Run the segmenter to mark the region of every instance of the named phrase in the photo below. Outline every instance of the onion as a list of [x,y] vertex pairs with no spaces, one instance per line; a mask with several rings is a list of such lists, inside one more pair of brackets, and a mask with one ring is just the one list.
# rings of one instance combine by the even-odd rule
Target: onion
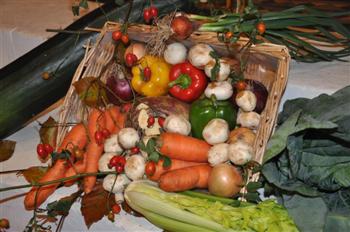
[[142,43],[133,43],[128,46],[129,47],[125,50],[124,55],[124,61],[126,58],[126,54],[130,53],[136,55],[137,58],[140,59],[144,56],[145,56],[146,52],[146,48],[144,44]]
[[116,96],[125,101],[129,101],[133,99],[133,93],[131,87],[129,83],[125,78],[121,79],[118,78],[114,76],[110,76],[107,80],[107,84],[106,82],[108,88],[107,92],[107,96],[110,102],[119,106],[120,102]]
[[183,16],[178,16],[174,18],[171,23],[171,28],[173,32],[176,36],[175,37],[179,39],[185,39],[191,35],[193,31],[193,26],[191,22],[187,17]]
[[229,164],[225,163],[223,164],[215,165],[210,174],[208,182],[208,188],[210,193],[217,196],[227,197],[231,197],[239,192],[243,183],[243,179],[239,171],[233,166]]
[[166,62],[173,65],[184,62],[186,59],[187,54],[187,50],[185,46],[181,43],[175,42],[176,43],[169,44],[164,52],[164,58]]
[[192,65],[198,68],[203,69],[204,69],[204,66],[208,64],[210,61],[215,60],[210,56],[210,52],[213,51],[214,51],[209,45],[202,43],[198,43],[200,44],[197,44],[192,47],[191,48],[188,55],[188,59]]

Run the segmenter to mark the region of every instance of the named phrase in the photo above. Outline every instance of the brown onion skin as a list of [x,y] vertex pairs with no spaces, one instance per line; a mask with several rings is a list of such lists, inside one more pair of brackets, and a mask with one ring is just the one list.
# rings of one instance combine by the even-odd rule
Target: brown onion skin
[[208,188],[210,193],[217,196],[226,197],[231,197],[238,193],[239,193],[240,189],[243,184],[243,179],[240,173],[235,166],[225,163],[214,166],[209,177],[208,184]]
[[192,23],[187,17],[183,16],[178,16],[173,19],[171,24],[171,28],[174,33],[176,38],[181,40],[185,39],[191,35],[193,31],[193,27]]

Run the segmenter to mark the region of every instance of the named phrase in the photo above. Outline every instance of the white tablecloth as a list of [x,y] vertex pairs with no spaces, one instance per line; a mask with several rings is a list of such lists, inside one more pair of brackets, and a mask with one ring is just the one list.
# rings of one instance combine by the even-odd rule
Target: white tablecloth
[[[53,34],[45,32],[45,28],[63,28],[74,20],[70,10],[70,1],[64,0],[46,1],[48,0],[31,0],[29,5],[28,0],[0,0],[0,68],[44,41]],[[282,99],[282,103],[288,99],[299,97],[313,97],[323,93],[331,93],[347,85],[350,85],[350,68],[349,63],[334,61],[336,62],[322,62],[314,64],[298,63],[293,61],[290,68],[289,80],[285,94]],[[42,165],[37,158],[36,151],[36,146],[39,142],[38,130],[38,125],[35,121],[6,139],[17,141],[15,153],[12,158],[7,161],[0,163],[0,171],[26,168],[32,166]],[[116,222],[112,223],[105,218],[91,227],[89,231],[128,231],[132,232],[143,231],[162,231],[149,223],[143,218],[136,218],[123,212],[116,217]],[[16,199],[4,202],[0,204],[0,218],[4,217],[9,219],[11,224],[11,231],[22,231],[25,227],[32,215],[32,212],[25,211],[23,205],[23,196]],[[72,208],[70,214],[65,221],[62,231],[86,231],[86,227],[80,212],[80,204],[76,203]],[[22,177],[18,177],[14,174],[0,175],[0,188],[27,183]],[[69,194],[75,191],[75,187],[69,188],[62,188],[57,191],[49,198],[47,202],[51,202]],[[26,192],[28,189],[17,190],[0,193],[0,201],[14,195]],[[54,17],[46,12],[50,9],[66,9]],[[9,15],[8,12],[14,12],[15,2],[21,6],[21,12],[16,15]],[[25,20],[27,17],[39,18],[39,22]],[[32,12],[40,12],[41,17],[34,17]],[[43,122],[49,115],[46,115],[38,120]],[[57,117],[57,110],[49,114]],[[65,18],[61,22],[59,18]],[[46,24],[40,27],[44,21]],[[350,62],[350,56],[346,59]],[[32,16],[27,15],[31,12]],[[43,20],[44,16],[48,18]]]

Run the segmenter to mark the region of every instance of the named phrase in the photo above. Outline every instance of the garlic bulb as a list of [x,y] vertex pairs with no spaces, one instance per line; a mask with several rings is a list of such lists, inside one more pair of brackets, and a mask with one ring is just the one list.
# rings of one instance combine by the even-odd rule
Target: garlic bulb
[[235,164],[236,165],[243,165],[250,161],[252,159],[253,155],[253,147],[250,145],[246,143],[241,141],[237,141],[237,142],[229,144],[228,149],[228,156],[231,162]]
[[205,67],[204,69],[207,76],[213,79],[215,78],[216,81],[223,81],[227,80],[230,73],[231,72],[230,65],[226,60],[226,59],[221,58],[223,59],[219,59],[220,68],[218,73],[216,77],[212,77],[212,76],[211,72],[214,67],[216,63],[215,60],[210,61]]
[[187,48],[181,43],[175,42],[175,43],[168,44],[164,52],[164,58],[166,62],[173,65],[184,62],[186,60],[187,52]]
[[256,130],[258,128],[260,121],[260,115],[257,113],[252,111],[250,112],[246,112],[239,110],[239,112],[237,118],[237,124],[241,125],[242,127],[246,127],[252,129],[252,130]]
[[255,94],[252,91],[248,90],[245,90],[238,92],[235,99],[236,103],[242,110],[247,112],[249,111],[253,111],[255,108],[257,103],[257,99]]
[[210,98],[213,95],[215,95],[216,99],[219,100],[226,100],[230,98],[232,96],[233,92],[233,88],[231,84],[227,81],[223,81],[221,82],[213,82],[209,83],[204,93],[206,97]]
[[201,43],[194,45],[189,51],[188,58],[189,62],[194,66],[198,68],[203,69],[205,65],[206,65],[211,61],[214,59],[210,56],[210,52],[214,51],[209,45],[202,43]]
[[223,143],[228,140],[229,134],[229,127],[228,123],[224,120],[222,119],[216,118],[211,120],[210,120],[203,130],[202,134],[205,141],[210,144],[213,145],[221,143]]

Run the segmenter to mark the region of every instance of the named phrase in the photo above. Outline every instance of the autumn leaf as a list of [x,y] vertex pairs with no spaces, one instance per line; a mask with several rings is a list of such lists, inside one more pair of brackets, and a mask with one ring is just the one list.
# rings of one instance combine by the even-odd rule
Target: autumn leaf
[[[85,223],[88,228],[94,223],[97,222],[103,218],[103,216],[107,215],[109,213],[110,209],[115,204],[114,194],[109,194],[109,192],[105,191],[102,186],[102,181],[98,181],[95,186],[95,187],[92,192],[88,193],[90,194],[86,194],[82,197],[81,206],[81,212],[84,217]],[[109,199],[109,209],[108,206],[108,196],[110,196]]]
[[79,97],[86,105],[91,107],[102,106],[108,101],[105,90],[102,83],[96,78],[92,77],[86,77],[74,83],[73,84],[77,93]]
[[29,168],[18,172],[17,175],[23,175],[27,182],[31,183],[36,182],[38,182],[44,175],[47,171],[48,168],[46,167],[39,166],[35,166],[33,167],[29,167]]
[[63,216],[67,216],[69,213],[70,209],[73,204],[77,199],[77,198],[81,196],[82,192],[80,189],[79,191],[78,191],[74,193],[69,196],[64,197],[57,201],[52,202],[47,205],[48,216],[51,217],[55,217],[59,215]]
[[42,142],[48,144],[50,144],[54,149],[56,145],[56,140],[58,128],[57,127],[57,122],[51,117],[49,117],[42,125],[41,123],[41,127],[39,131],[40,137]]
[[0,140],[0,162],[6,161],[7,160],[11,158],[14,152],[16,143],[15,141],[7,140]]

